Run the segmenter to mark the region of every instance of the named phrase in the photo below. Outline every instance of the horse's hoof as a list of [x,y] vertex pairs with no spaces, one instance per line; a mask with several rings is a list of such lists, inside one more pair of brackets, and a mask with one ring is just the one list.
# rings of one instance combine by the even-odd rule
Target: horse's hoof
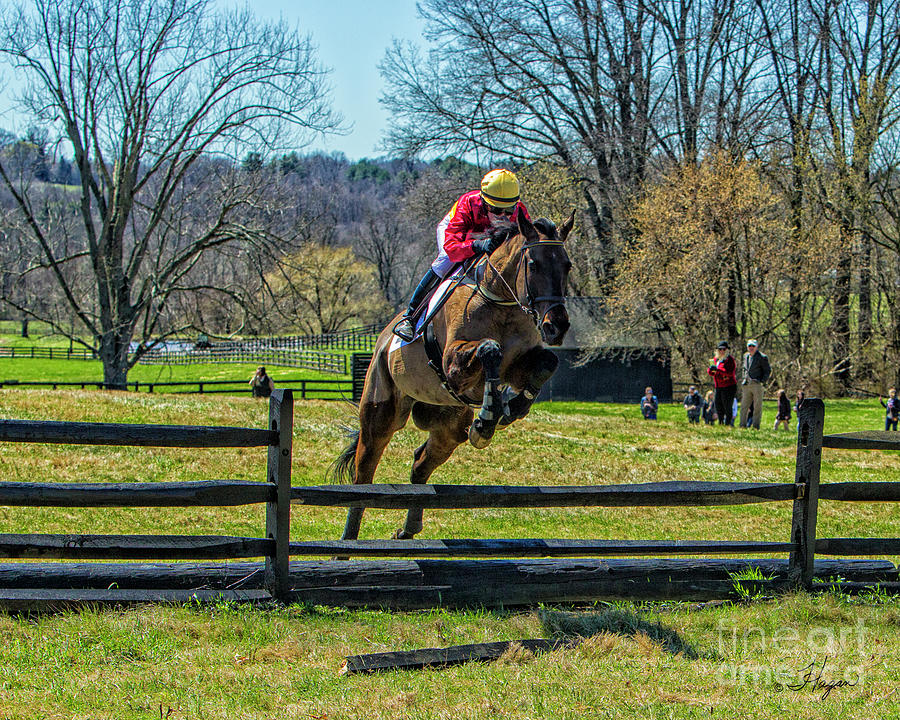
[[409,540],[414,539],[414,535],[408,533],[402,528],[400,528],[395,531],[391,537],[391,539],[396,540]]
[[484,437],[476,430],[474,426],[471,426],[468,433],[468,438],[471,445],[478,449],[484,449],[489,445],[492,439],[492,435],[488,437]]

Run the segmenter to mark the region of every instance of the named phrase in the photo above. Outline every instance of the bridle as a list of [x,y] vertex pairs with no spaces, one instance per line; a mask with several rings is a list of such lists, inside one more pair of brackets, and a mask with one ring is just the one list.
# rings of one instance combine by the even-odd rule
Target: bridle
[[[565,307],[566,298],[562,295],[549,295],[533,296],[529,279],[528,263],[523,261],[528,260],[528,251],[536,247],[559,246],[564,246],[564,242],[560,240],[540,240],[536,241],[525,241],[519,251],[519,258],[515,275],[516,281],[522,271],[524,262],[524,280],[525,304],[520,300],[516,292],[509,284],[498,269],[491,262],[487,254],[475,267],[475,283],[476,289],[480,295],[493,304],[507,306],[517,306],[524,312],[530,316],[535,326],[539,327],[553,308],[560,306]],[[492,269],[510,295],[511,299],[499,297],[482,286],[482,282],[484,278],[484,269],[488,266]],[[542,315],[538,315],[536,305],[542,302],[547,302],[551,303]]]

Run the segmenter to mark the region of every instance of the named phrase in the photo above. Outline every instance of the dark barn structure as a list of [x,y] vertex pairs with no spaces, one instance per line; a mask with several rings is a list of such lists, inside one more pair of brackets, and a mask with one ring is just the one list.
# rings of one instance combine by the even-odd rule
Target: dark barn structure
[[646,338],[623,338],[621,346],[607,346],[591,349],[593,330],[601,320],[600,304],[598,298],[570,298],[567,303],[571,322],[571,326],[561,347],[552,349],[560,359],[559,368],[538,396],[538,401],[585,401],[638,403],[648,385],[661,402],[670,402],[673,398],[669,348],[657,346]]
[[673,392],[668,349],[612,348],[597,357],[583,362],[584,353],[581,349],[561,348],[552,348],[561,361],[553,377],[544,386],[538,397],[538,401],[584,401],[638,403],[648,385],[652,387],[660,402],[671,402]]

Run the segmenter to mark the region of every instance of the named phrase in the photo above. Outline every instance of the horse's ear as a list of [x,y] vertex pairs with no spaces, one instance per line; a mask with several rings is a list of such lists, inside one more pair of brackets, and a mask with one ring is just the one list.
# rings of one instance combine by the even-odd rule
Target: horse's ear
[[524,212],[519,212],[517,221],[518,221],[519,232],[523,235],[528,242],[535,242],[539,240],[539,235],[534,226],[525,216]]
[[560,229],[560,240],[565,241],[567,237],[573,228],[575,220],[575,209],[573,209],[571,214]]

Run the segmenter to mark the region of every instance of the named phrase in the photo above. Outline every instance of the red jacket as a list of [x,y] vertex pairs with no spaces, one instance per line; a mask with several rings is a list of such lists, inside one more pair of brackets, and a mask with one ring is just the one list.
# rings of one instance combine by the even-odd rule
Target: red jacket
[[[479,190],[473,190],[461,196],[450,211],[451,218],[445,230],[443,247],[448,257],[454,262],[460,262],[470,257],[474,254],[471,247],[473,240],[473,234],[482,233],[492,225]],[[518,202],[511,218],[512,222],[517,222],[519,212],[524,213],[524,217],[530,220],[528,213],[523,203]]]
[[722,360],[716,359],[715,363],[707,369],[708,374],[712,377],[716,388],[722,388],[731,386],[737,384],[736,377],[736,362],[733,356],[729,354]]

